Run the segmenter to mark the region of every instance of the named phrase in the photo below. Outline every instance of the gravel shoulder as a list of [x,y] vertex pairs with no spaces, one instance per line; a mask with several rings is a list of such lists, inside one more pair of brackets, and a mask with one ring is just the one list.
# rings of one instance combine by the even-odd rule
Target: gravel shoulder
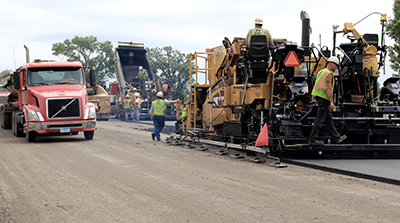
[[397,222],[400,216],[400,187],[393,185],[361,179],[290,165],[286,168],[275,168],[265,164],[259,164],[218,155],[212,150],[203,152],[179,146],[170,146],[164,143],[151,140],[148,125],[122,122],[111,118],[109,122],[99,122],[94,139],[90,141],[85,141],[82,133],[76,136],[59,136],[39,137],[37,143],[28,143],[22,138],[15,138],[9,130],[0,129],[0,222]]

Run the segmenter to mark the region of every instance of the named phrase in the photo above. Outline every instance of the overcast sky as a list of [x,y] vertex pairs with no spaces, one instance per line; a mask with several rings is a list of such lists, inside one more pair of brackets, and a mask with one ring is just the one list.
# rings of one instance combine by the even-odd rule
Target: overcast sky
[[[254,27],[254,19],[260,16],[264,21],[264,28],[269,29],[273,38],[283,38],[301,44],[301,26],[300,11],[305,10],[310,18],[312,30],[311,43],[318,44],[321,34],[322,46],[327,45],[331,50],[333,36],[332,25],[340,25],[340,30],[346,22],[356,23],[372,12],[380,12],[392,17],[393,0],[374,1],[370,0],[359,1],[341,0],[332,1],[310,0],[296,1],[292,0],[280,1],[270,1],[237,0],[223,1],[201,0],[195,1],[173,0],[149,0],[145,1],[129,0],[73,0],[65,1],[43,0],[0,0],[2,11],[0,15],[0,71],[7,69],[14,69],[25,63],[25,56],[24,43],[29,47],[31,60],[38,58],[47,59],[66,60],[66,58],[52,56],[52,44],[58,42],[78,36],[83,37],[92,35],[97,37],[100,42],[109,40],[116,48],[118,41],[130,41],[144,43],[147,48],[170,46],[184,53],[190,53],[221,45],[223,38],[227,37],[231,40],[235,37],[244,37],[249,29]],[[380,15],[372,15],[354,27],[360,33],[381,33]],[[386,68],[386,75],[379,80],[392,76],[392,70]],[[386,44],[390,46],[394,42],[387,37]],[[338,35],[339,41],[347,42],[344,37]]]

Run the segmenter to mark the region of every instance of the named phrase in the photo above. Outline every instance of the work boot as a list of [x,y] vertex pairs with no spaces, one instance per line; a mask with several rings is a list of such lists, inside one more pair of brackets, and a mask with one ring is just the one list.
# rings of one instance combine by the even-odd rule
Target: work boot
[[324,145],[324,142],[319,140],[309,140],[308,143],[314,145]]
[[336,143],[337,144],[339,144],[344,141],[347,137],[346,135],[341,135],[343,136],[340,136]]
[[155,137],[154,133],[151,133],[152,140],[154,141],[155,139]]

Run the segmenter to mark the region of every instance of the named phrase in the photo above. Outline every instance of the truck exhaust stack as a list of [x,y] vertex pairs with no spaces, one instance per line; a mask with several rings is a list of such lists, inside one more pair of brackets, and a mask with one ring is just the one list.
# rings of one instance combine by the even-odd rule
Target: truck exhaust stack
[[29,63],[30,61],[29,49],[25,44],[24,47],[26,51],[26,63]]

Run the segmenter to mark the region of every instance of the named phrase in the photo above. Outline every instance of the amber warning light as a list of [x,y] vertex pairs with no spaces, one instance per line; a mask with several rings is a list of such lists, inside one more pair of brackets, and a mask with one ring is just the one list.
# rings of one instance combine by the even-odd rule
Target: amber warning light
[[290,51],[286,58],[284,62],[285,66],[290,67],[299,66],[300,62],[295,52],[294,51]]
[[387,14],[381,14],[381,21],[387,21]]

